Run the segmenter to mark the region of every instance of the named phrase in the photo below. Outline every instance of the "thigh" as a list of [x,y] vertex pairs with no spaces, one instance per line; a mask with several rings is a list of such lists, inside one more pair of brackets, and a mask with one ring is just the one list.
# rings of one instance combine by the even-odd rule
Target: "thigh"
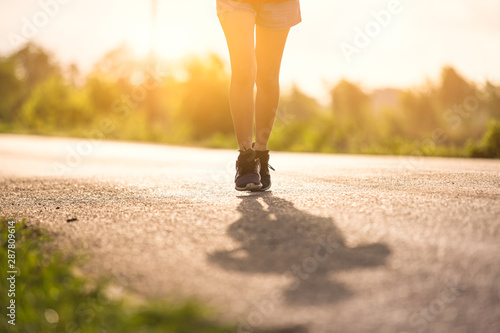
[[219,19],[225,35],[228,46],[231,62],[231,66],[233,70],[242,67],[253,66],[255,62],[254,33],[255,25],[255,14],[243,11],[230,11],[219,14]]
[[278,30],[270,30],[257,26],[256,31],[256,55],[258,75],[275,76],[279,74],[281,63],[283,53],[288,35],[290,29]]

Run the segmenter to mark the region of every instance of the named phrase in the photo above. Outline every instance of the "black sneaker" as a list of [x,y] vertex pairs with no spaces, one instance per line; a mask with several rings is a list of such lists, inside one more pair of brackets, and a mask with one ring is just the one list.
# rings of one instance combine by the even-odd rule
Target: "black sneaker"
[[260,161],[256,158],[256,154],[253,149],[249,149],[244,151],[241,151],[236,163],[235,189],[239,191],[259,191],[262,187],[260,172]]
[[274,169],[273,167],[269,165],[269,150],[264,150],[266,151],[255,151],[257,159],[260,161],[260,174],[262,186],[263,187],[259,190],[263,191],[268,190],[271,186],[271,180],[269,168]]

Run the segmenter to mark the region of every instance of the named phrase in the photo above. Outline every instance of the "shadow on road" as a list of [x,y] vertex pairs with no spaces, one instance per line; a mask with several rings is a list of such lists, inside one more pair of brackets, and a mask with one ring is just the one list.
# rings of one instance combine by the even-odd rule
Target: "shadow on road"
[[334,273],[351,269],[368,268],[384,265],[390,251],[386,245],[378,243],[352,248],[347,247],[342,235],[331,218],[319,217],[301,211],[295,208],[291,202],[275,196],[270,192],[241,197],[238,209],[243,216],[228,228],[228,234],[241,245],[237,249],[230,251],[218,251],[209,255],[209,260],[228,270],[252,273],[279,274],[285,276],[290,283],[283,292],[284,301],[293,304],[315,305],[336,302],[347,297],[352,293],[345,286],[334,279]]

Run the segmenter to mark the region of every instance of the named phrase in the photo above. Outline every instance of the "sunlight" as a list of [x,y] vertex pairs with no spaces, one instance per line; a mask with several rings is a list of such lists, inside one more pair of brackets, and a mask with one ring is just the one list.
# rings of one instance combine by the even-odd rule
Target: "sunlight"
[[157,38],[158,34],[157,19],[157,14],[158,0],[151,0],[149,15],[141,15],[140,18],[135,18],[140,22],[135,22],[129,34],[127,34],[127,44],[129,44],[135,56],[143,57],[150,53],[157,54]]
[[145,27],[136,27],[133,31],[129,36],[126,42],[131,48],[135,56],[139,57],[143,57],[147,55],[151,50],[153,45],[150,33]]
[[[132,26],[123,22],[122,26],[128,26],[125,42],[130,46],[134,54],[139,57],[143,57],[152,52],[157,56],[161,58],[171,59],[184,56],[188,54],[193,54],[203,51],[196,48],[196,42],[193,43],[193,35],[203,39],[207,39],[203,32],[199,32],[195,33],[192,29],[181,28],[182,22],[178,17],[168,17],[172,14],[165,8],[160,8],[165,12],[160,15],[157,0],[151,0],[150,7],[150,12],[134,17],[134,23]],[[180,6],[177,10],[182,10]]]

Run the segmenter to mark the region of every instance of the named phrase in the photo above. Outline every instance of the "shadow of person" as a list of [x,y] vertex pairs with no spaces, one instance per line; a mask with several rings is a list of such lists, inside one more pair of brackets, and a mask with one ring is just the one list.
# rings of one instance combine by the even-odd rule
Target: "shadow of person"
[[251,273],[280,274],[287,277],[287,281],[291,281],[283,293],[284,299],[287,303],[314,305],[335,302],[347,297],[352,293],[342,283],[334,281],[334,273],[351,269],[368,268],[384,265],[390,251],[386,245],[378,243],[351,248],[347,247],[343,237],[331,218],[315,216],[296,209],[291,202],[275,196],[270,192],[242,197],[238,210],[243,216],[228,228],[228,234],[240,244],[238,248],[230,251],[217,251],[209,255],[209,260],[225,269]]

